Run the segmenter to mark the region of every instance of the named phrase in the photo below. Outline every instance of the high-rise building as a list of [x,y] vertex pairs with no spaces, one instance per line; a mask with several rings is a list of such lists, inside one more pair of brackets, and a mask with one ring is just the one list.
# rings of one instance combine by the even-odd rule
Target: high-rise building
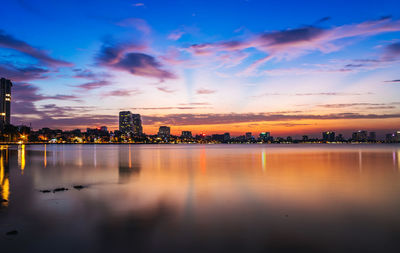
[[192,134],[191,131],[182,131],[181,138],[188,139],[192,138]]
[[160,126],[159,128],[158,135],[159,137],[164,138],[169,138],[170,136],[170,127],[166,126]]
[[353,133],[352,136],[352,140],[355,141],[363,142],[367,141],[367,136],[368,132],[364,130],[360,130],[358,131]]
[[261,132],[259,136],[261,140],[262,141],[264,141],[265,142],[270,140],[270,132]]
[[133,122],[132,113],[129,111],[121,111],[119,114],[119,131],[124,134],[129,134],[133,132]]
[[0,78],[0,131],[2,128],[3,130],[6,125],[10,124],[10,114],[11,96],[11,92],[12,82],[9,80],[4,78]]
[[372,142],[376,141],[376,133],[374,132],[369,132],[369,134],[368,141],[372,141]]
[[324,132],[322,133],[323,141],[332,142],[336,141],[335,140],[335,132],[333,132],[327,131],[329,132]]
[[141,136],[143,133],[142,123],[140,114],[132,114],[132,118],[133,126],[132,124],[133,130],[133,134],[136,136]]
[[250,132],[246,132],[245,135],[246,140],[250,140],[254,137],[252,137],[252,133]]

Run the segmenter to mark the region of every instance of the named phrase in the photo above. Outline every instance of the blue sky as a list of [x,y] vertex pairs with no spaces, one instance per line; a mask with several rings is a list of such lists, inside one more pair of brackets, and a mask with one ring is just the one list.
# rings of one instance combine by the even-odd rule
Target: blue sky
[[40,1],[15,0],[2,2],[2,21],[0,25],[0,75],[14,81],[12,123],[17,124],[33,124],[33,128],[48,127],[68,129],[107,125],[111,128],[117,128],[117,115],[119,110],[130,110],[143,115],[145,132],[152,133],[162,124],[173,125],[173,131],[190,130],[197,132],[230,132],[239,134],[245,131],[270,131],[280,134],[318,133],[323,130],[350,132],[362,126],[375,131],[390,131],[400,124],[399,98],[400,22],[400,4],[394,1],[129,1]]

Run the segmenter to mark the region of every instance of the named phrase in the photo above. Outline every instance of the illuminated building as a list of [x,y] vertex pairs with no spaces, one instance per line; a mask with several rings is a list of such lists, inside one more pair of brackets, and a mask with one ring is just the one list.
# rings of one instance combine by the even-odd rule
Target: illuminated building
[[192,138],[192,134],[191,131],[182,131],[181,138],[189,139]]
[[9,80],[4,78],[0,78],[0,125],[0,129],[4,129],[4,126],[10,124],[10,114],[11,96],[11,92],[12,82]]
[[143,134],[142,123],[140,114],[132,114],[132,126],[133,134],[136,136],[141,136]]
[[353,133],[352,135],[352,139],[353,141],[357,141],[362,142],[367,141],[367,136],[368,132],[363,130],[359,130],[359,131]]
[[369,135],[368,140],[371,141],[376,141],[376,133],[374,132],[370,132]]
[[129,111],[123,111],[119,112],[119,131],[124,134],[128,134],[132,133],[133,129],[133,122],[132,113]]
[[265,142],[269,140],[270,138],[270,132],[261,132],[259,136],[261,140]]
[[254,137],[252,137],[252,133],[250,132],[246,132],[245,136],[246,140],[250,140]]
[[159,129],[158,133],[158,137],[163,138],[169,138],[170,136],[170,127],[166,126],[160,126]]
[[330,142],[334,142],[335,140],[335,132],[333,132],[327,131],[329,132],[324,132],[322,133],[323,141]]

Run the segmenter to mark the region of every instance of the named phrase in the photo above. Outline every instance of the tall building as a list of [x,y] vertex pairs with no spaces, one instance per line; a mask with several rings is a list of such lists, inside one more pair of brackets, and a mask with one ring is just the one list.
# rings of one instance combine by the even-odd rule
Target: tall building
[[353,133],[352,136],[352,140],[355,141],[363,142],[367,141],[367,136],[368,132],[364,130],[360,130],[358,131]]
[[160,126],[159,129],[158,133],[158,137],[165,138],[171,137],[170,136],[170,127],[166,126]]
[[331,132],[329,131],[327,132],[323,132],[322,135],[324,141],[330,142],[334,142],[335,140],[335,132]]
[[254,137],[252,137],[252,133],[250,132],[246,132],[245,135],[246,140],[250,140]]
[[124,134],[128,134],[132,133],[133,129],[133,122],[132,113],[129,111],[121,111],[119,114],[119,131]]
[[181,138],[188,139],[192,138],[192,134],[191,131],[182,131]]
[[11,92],[12,82],[9,80],[4,78],[0,78],[0,125],[0,129],[3,129],[6,125],[10,124],[10,114],[11,96]]
[[133,126],[132,124],[133,130],[133,134],[136,136],[141,136],[143,133],[142,123],[140,114],[132,114],[132,120]]
[[270,140],[270,132],[261,132],[259,136],[261,140],[262,141],[264,141],[265,142]]

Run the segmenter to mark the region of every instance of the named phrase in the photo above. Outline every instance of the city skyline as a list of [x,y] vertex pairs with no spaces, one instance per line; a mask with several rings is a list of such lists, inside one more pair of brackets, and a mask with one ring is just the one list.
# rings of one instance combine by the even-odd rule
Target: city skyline
[[[231,1],[188,3],[177,1],[165,4],[161,1],[141,2],[116,1],[112,4],[102,1],[79,3],[75,1],[52,3],[45,1],[35,4],[25,1],[17,1],[3,4],[8,11],[2,17],[9,21],[0,25],[0,76],[13,81],[12,117],[10,122],[15,125],[30,125],[36,129],[44,127],[67,129],[107,126],[111,130],[118,130],[118,112],[128,111],[141,116],[142,132],[156,135],[160,126],[171,126],[171,134],[179,135],[181,131],[210,134],[227,132],[237,136],[250,131],[254,133],[270,132],[277,136],[320,136],[323,131],[334,131],[348,136],[360,129],[376,132],[380,139],[400,126],[400,77],[397,70],[400,66],[400,14],[395,0],[376,3],[334,1],[330,3],[311,1],[306,3],[288,2],[292,9],[283,8],[282,4],[257,1]],[[294,15],[294,11],[300,11],[305,15]],[[218,19],[223,11],[224,21]],[[29,19],[28,23],[18,20]]]

